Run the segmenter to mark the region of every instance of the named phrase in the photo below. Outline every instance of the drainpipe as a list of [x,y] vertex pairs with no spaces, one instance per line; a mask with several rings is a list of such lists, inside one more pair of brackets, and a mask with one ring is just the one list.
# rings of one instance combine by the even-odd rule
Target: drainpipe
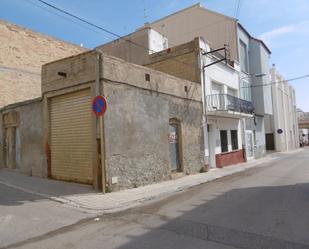
[[286,93],[284,87],[285,89],[285,84],[283,84],[282,94],[283,108],[283,116],[284,120],[285,134],[286,151],[289,151],[288,138],[287,120],[286,111]]
[[[96,138],[99,139],[100,143],[100,149],[101,161],[100,159],[101,164],[99,168],[100,169],[101,167],[102,185],[102,191],[104,195],[106,192],[106,178],[105,157],[105,145],[104,141],[105,141],[104,131],[103,116],[101,116],[96,118]],[[101,53],[96,51],[95,78],[95,94],[96,96],[103,95],[104,91],[103,90],[103,83],[101,86],[100,82],[100,79],[103,78],[103,70],[101,70],[103,63],[103,58],[101,54]],[[100,172],[98,172],[98,180],[99,178]]]
[[[206,95],[207,97],[206,90],[206,86],[205,81],[206,83],[205,75],[204,64],[206,65],[208,63],[204,63],[204,62],[202,58],[202,53],[203,53],[202,49],[200,49],[198,55],[198,59],[199,63],[200,71],[202,75],[201,79],[202,93],[202,114],[203,130],[204,150],[204,165],[209,165],[209,161],[210,156],[208,140],[207,118],[207,102]],[[205,43],[207,52],[209,51],[209,48]],[[207,157],[206,150],[208,151],[208,155]]]

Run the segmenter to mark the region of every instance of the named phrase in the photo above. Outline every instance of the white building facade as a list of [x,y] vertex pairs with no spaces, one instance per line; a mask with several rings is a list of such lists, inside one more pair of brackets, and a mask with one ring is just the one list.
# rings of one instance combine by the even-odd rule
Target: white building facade
[[296,104],[296,98],[294,89],[284,78],[276,69],[274,65],[270,70],[273,102],[274,113],[273,118],[270,123],[273,128],[275,151],[288,151],[293,150],[299,147],[298,115]]
[[237,32],[240,67],[240,76],[239,80],[240,86],[240,94],[241,98],[248,101],[252,101],[254,108],[254,117],[245,119],[245,132],[247,152],[247,159],[264,157],[266,153],[266,141],[267,133],[269,133],[265,124],[265,120],[273,113],[272,103],[271,88],[264,83],[269,83],[269,59],[271,52],[263,42],[251,36],[248,32],[242,25],[238,23],[237,28]]
[[[229,64],[221,62],[205,68],[203,77],[205,90],[205,99],[207,119],[207,138],[205,139],[206,147],[206,154],[209,158],[209,165],[211,168],[229,166],[227,165],[243,162],[247,160],[246,156],[244,124],[244,118],[253,118],[253,106],[251,101],[247,101],[240,98],[239,80],[240,74],[240,68],[238,63]],[[202,57],[201,63],[204,67],[211,64],[220,59],[214,54]],[[201,46],[203,53],[211,51],[209,45],[201,40]]]

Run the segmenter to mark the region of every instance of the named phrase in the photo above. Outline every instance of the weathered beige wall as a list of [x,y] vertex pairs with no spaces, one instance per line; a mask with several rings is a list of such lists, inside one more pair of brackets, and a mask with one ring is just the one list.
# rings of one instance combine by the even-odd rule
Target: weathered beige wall
[[[86,52],[60,60],[46,64],[42,66],[42,95],[48,92],[65,88],[78,85],[95,80],[95,52],[91,51]],[[57,72],[62,72],[66,73],[66,77],[59,76]]]
[[196,82],[201,82],[200,76],[201,74],[199,70],[198,60],[199,46],[199,39],[194,39],[193,41],[177,46],[168,49],[154,54],[149,56],[150,63],[144,66],[146,66],[162,72],[164,72],[180,78]]
[[96,48],[107,54],[125,60],[125,61],[135,63],[141,65],[148,63],[149,47],[149,43],[148,39],[149,35],[149,28],[146,28],[139,31],[133,33],[126,36],[121,39],[117,39],[109,43],[102,45]]
[[41,66],[48,62],[63,58],[83,52],[85,49],[70,43],[59,40],[52,37],[41,34],[4,21],[0,21],[0,107],[13,103],[35,98],[41,96],[41,87],[40,80]]
[[[118,184],[111,185],[111,189],[115,190],[143,185],[168,179],[171,177],[171,171],[168,136],[169,132],[169,120],[175,118],[180,121],[182,130],[181,134],[182,142],[183,173],[198,173],[203,165],[202,122],[202,109],[200,84],[181,79],[147,68],[123,62],[115,58],[103,56],[104,95],[107,96],[109,105],[106,115],[104,116],[105,132],[106,163],[108,174],[108,179],[111,184],[111,177],[118,177]],[[145,81],[145,73],[150,73],[150,82]],[[189,90],[185,92],[185,85]]]
[[201,36],[209,42],[212,48],[219,48],[224,46],[224,44],[229,44],[231,49],[231,60],[238,60],[237,41],[237,20],[233,18],[211,11],[197,4],[191,7],[168,16],[161,19],[148,25],[152,28],[168,38],[169,42],[169,47],[171,47],[185,43],[192,40],[196,37]]
[[4,168],[4,131],[3,116],[8,113],[12,112],[16,112],[18,117],[18,122],[16,127],[18,127],[20,131],[20,144],[21,148],[20,155],[20,167],[19,172],[29,175],[38,176],[42,177],[46,176],[46,166],[44,163],[44,152],[42,144],[42,104],[41,99],[37,99],[28,101],[11,105],[4,108],[0,109],[0,114],[1,118],[0,125],[0,150],[1,154],[0,159],[0,168]]

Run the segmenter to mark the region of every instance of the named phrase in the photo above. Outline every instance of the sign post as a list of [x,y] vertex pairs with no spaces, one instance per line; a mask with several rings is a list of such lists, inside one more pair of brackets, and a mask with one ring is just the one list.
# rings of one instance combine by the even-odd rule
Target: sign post
[[[103,96],[97,96],[93,99],[92,104],[92,110],[96,116],[99,120],[100,134],[100,144],[101,152],[100,150],[101,156],[101,163],[103,169],[104,161],[103,163],[104,158],[104,143],[103,116],[106,111],[107,107],[107,102],[105,97]],[[106,178],[105,173],[105,169],[103,173],[102,171],[102,191],[104,195],[106,192],[106,181],[105,183]]]

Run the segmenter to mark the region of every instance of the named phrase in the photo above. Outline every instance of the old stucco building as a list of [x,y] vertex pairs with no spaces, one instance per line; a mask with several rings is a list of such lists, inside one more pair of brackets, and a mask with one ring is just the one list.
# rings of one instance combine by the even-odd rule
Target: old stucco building
[[[46,149],[48,176],[55,179],[91,184],[97,189],[114,190],[133,187],[169,179],[176,175],[196,173],[203,169],[202,108],[200,84],[182,79],[141,66],[129,63],[117,58],[105,55],[98,50],[95,50],[60,60],[44,65],[42,71],[43,123],[44,138],[43,143]],[[98,95],[106,96],[108,104],[107,110],[102,125],[91,110],[91,100]]]
[[[98,49],[86,52],[81,48],[19,27],[5,22],[1,22],[2,41],[0,47],[1,75],[0,79],[1,91],[0,149],[0,167],[6,168],[30,175],[89,184],[95,188],[111,191],[134,187],[164,180],[184,174],[198,173],[204,167],[203,160],[202,98],[200,88],[200,84],[179,78],[148,68],[132,64],[104,54]],[[98,95],[105,95],[108,102],[108,109],[102,123],[92,112],[91,100]]]
[[0,169],[4,167],[12,170],[16,170],[24,174],[35,176],[42,176],[47,175],[42,166],[44,163],[44,153],[42,141],[42,105],[41,98],[37,98],[6,106],[0,109],[0,113],[1,117],[0,122]]

